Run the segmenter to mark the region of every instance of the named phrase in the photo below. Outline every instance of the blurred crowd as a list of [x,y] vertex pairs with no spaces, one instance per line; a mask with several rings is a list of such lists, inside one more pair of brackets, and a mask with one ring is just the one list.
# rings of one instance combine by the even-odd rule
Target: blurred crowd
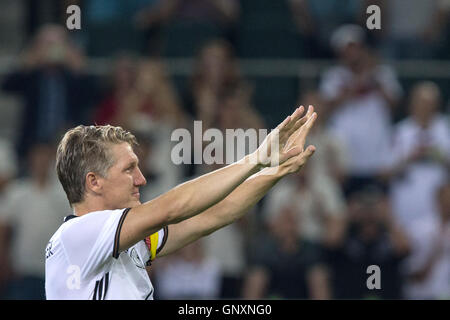
[[[57,8],[76,2],[86,11],[84,30],[71,33],[61,25],[61,10],[55,10],[53,24],[42,24],[32,10],[36,3],[29,0],[28,30],[31,36],[8,73],[2,77],[0,95],[18,96],[23,107],[15,142],[0,136],[0,299],[44,299],[44,250],[47,242],[71,210],[54,171],[55,147],[65,130],[78,124],[119,124],[135,133],[140,143],[137,151],[147,184],[141,192],[143,201],[147,201],[186,180],[219,168],[219,164],[175,165],[171,159],[171,132],[179,127],[192,131],[194,120],[201,120],[203,129],[270,128],[272,119],[282,118],[284,114],[267,115],[255,102],[259,92],[241,69],[239,58],[297,58],[332,59],[333,65],[325,69],[314,84],[298,88],[292,107],[314,105],[319,117],[306,143],[316,145],[317,152],[300,173],[282,179],[245,218],[169,256],[154,262],[148,271],[157,289],[154,297],[161,299],[450,299],[450,140],[449,89],[430,79],[418,80],[405,88],[394,67],[385,62],[403,59],[450,59],[450,0],[369,1],[382,9],[382,30],[369,32],[365,27],[367,1],[351,0],[132,0],[81,0],[77,1],[49,1]],[[169,73],[165,57],[193,57],[193,70],[180,86]],[[109,57],[109,74],[98,76],[90,72],[87,61],[94,56]],[[367,286],[368,266],[377,265],[381,271],[381,289],[370,290]],[[272,105],[272,114],[281,111]]]

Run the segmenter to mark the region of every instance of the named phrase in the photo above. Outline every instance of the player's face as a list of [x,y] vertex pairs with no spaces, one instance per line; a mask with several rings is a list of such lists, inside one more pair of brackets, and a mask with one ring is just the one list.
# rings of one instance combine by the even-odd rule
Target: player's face
[[138,167],[139,161],[130,144],[126,143],[122,143],[120,144],[116,144],[111,147],[111,151],[112,155],[115,159],[115,163],[108,171],[107,176],[103,180],[103,196],[107,206],[111,209],[119,209],[141,205],[140,198],[139,187],[146,185],[146,180]]

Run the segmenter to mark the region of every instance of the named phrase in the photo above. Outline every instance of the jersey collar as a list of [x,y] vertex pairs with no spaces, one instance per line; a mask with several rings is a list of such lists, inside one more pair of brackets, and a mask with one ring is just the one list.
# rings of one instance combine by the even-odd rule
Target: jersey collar
[[79,217],[77,216],[72,214],[70,215],[69,215],[64,218],[64,222],[66,222],[73,218]]

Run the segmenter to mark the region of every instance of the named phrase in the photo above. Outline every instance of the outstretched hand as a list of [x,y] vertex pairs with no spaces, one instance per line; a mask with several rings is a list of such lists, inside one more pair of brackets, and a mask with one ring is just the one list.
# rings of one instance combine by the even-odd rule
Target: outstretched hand
[[312,144],[305,149],[304,146],[308,135],[314,123],[317,118],[317,115],[314,111],[314,107],[310,105],[308,109],[307,114],[298,121],[302,124],[294,133],[290,135],[284,148],[286,151],[291,150],[295,148],[297,153],[297,148],[301,149],[296,155],[290,158],[285,162],[283,163],[283,167],[288,168],[289,173],[294,173],[300,170],[300,169],[314,153],[316,149]]
[[281,165],[291,158],[295,158],[298,156],[309,157],[314,152],[313,147],[308,148],[305,152],[304,145],[306,137],[318,115],[314,112],[314,108],[310,106],[305,116],[301,117],[304,112],[304,107],[300,106],[289,116],[273,130],[270,133],[265,139],[255,153],[258,163],[263,166],[270,167]]

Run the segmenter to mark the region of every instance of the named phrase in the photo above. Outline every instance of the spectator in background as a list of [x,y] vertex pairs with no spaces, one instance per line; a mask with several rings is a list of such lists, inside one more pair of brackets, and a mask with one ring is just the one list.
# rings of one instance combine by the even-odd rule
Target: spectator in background
[[281,181],[268,193],[264,207],[264,212],[267,217],[278,213],[278,211],[284,209],[289,210],[297,215],[299,224],[297,226],[302,237],[310,242],[327,249],[334,247],[341,239],[344,235],[346,204],[338,184],[334,183],[330,178],[324,175],[316,176],[312,174],[309,165],[308,169],[285,181]]
[[415,224],[415,232],[411,234],[411,242],[412,250],[411,255],[406,264],[406,272],[408,280],[405,285],[405,294],[408,299],[450,299],[450,194],[450,182],[448,179],[443,185],[438,188],[435,195],[437,199],[439,216],[435,219],[425,219]]
[[[141,187],[140,191],[143,201],[150,201],[163,193],[168,191],[172,185],[172,175],[165,170],[162,170],[162,167],[157,165],[159,163],[154,159],[158,159],[155,154],[158,143],[155,140],[155,134],[151,132],[142,132],[136,131],[135,135],[139,142],[139,146],[136,150],[136,154],[140,160],[140,169],[147,182],[147,185]],[[171,169],[173,166],[166,163],[166,168]],[[181,183],[182,178],[177,174],[178,182]]]
[[[0,207],[4,208],[6,200],[6,190],[17,174],[17,164],[13,147],[6,141],[0,138]],[[9,262],[9,257],[3,253],[8,252],[8,246],[11,236],[10,231],[7,225],[0,223],[0,295],[0,299],[5,298],[5,291],[12,272]]]
[[164,188],[180,183],[183,175],[183,167],[175,165],[171,159],[171,151],[174,145],[171,139],[171,133],[176,127],[187,127],[186,119],[176,93],[161,62],[154,60],[144,60],[135,64],[127,58],[121,58],[117,63],[116,70],[115,89],[111,95],[106,97],[100,105],[95,117],[98,124],[112,124],[122,126],[140,134],[151,143],[151,152],[143,166],[150,166],[152,175],[157,176],[159,180],[158,184],[161,188],[154,189],[155,192],[168,191]]
[[[61,224],[64,216],[72,211],[68,205],[61,187],[55,178],[52,165],[55,152],[54,147],[47,144],[36,144],[30,150],[29,159],[30,177],[15,181],[7,189],[5,204],[0,211],[1,230],[5,231],[10,230],[12,236],[9,243],[3,244],[0,256],[8,258],[11,264],[12,276],[9,280],[5,296],[6,299],[45,299],[44,292],[44,269],[45,249],[49,238]],[[9,239],[3,234],[1,238]]]
[[431,0],[427,1],[417,0],[384,0],[380,2],[382,13],[387,12],[383,19],[383,44],[385,56],[392,59],[427,59],[435,57],[439,44],[445,42],[445,28],[447,24],[450,11],[450,1],[446,0]]
[[252,89],[249,84],[237,83],[224,88],[218,98],[218,105],[217,116],[215,120],[217,127],[225,133],[226,129],[236,129],[240,128],[245,130],[250,128],[257,130],[265,128],[264,120],[262,116],[252,104]]
[[[235,0],[167,0],[163,1],[159,0],[154,0],[152,4],[147,7],[136,14],[135,19],[137,26],[141,29],[145,30],[147,42],[147,49],[150,54],[161,53],[161,48],[155,51],[155,44],[154,38],[161,39],[161,36],[168,24],[180,24],[193,23],[203,25],[204,28],[211,28],[218,29],[216,36],[224,37],[233,42],[235,27],[239,16],[240,10],[239,1]],[[192,41],[196,41],[194,35],[191,35]],[[166,39],[162,41],[169,41],[172,39]]]
[[275,212],[281,208],[287,206],[297,214],[301,216],[300,231],[304,238],[323,247],[326,251],[340,241],[344,234],[346,205],[341,184],[346,168],[345,146],[339,140],[325,129],[324,123],[328,117],[318,92],[311,91],[304,94],[299,101],[303,101],[307,105],[314,105],[321,116],[315,123],[315,127],[311,131],[307,143],[319,146],[315,154],[315,161],[308,164],[308,169],[292,178],[281,182],[270,191],[266,197],[264,211],[268,214]]
[[158,299],[215,299],[219,298],[220,288],[221,268],[219,263],[215,260],[206,256],[204,246],[204,240],[200,239],[182,249],[173,256],[162,259],[155,264],[155,269],[151,271],[155,274],[156,284],[158,288]]
[[391,129],[391,113],[402,95],[402,90],[393,70],[386,66],[380,64],[370,52],[365,43],[364,31],[357,25],[343,25],[332,34],[331,43],[339,58],[339,65],[331,68],[323,75],[320,86],[320,92],[331,114],[329,124],[331,130],[346,144],[349,154],[349,163],[348,178],[345,184],[345,191],[347,195],[364,185],[378,182],[377,178],[385,162],[385,158],[389,149]]
[[185,126],[184,114],[176,92],[165,69],[165,67],[161,62],[154,60],[142,60],[137,66],[137,71],[135,83],[120,103],[115,113],[115,121],[126,127],[136,129],[143,127],[161,124],[173,128]]
[[155,60],[144,60],[137,62],[135,57],[126,54],[117,56],[112,77],[112,87],[101,102],[98,107],[94,115],[94,121],[99,124],[109,124],[127,126],[135,126],[137,121],[161,122],[173,127],[182,126],[186,125],[184,116],[177,93],[173,86],[162,62]]
[[7,141],[0,137],[0,207],[2,203],[3,205],[4,197],[3,199],[4,192],[7,187],[12,180],[16,177],[17,171],[17,164],[16,155],[14,151],[13,146]]
[[228,42],[218,39],[207,43],[200,50],[195,62],[194,69],[189,84],[188,90],[185,94],[185,106],[194,119],[202,121],[204,130],[210,128],[216,120],[220,105],[220,98],[226,89],[243,83],[232,47]]
[[149,0],[148,3],[135,13],[133,17],[133,22],[137,29],[144,33],[144,41],[142,50],[144,55],[156,57],[162,56],[163,46],[165,40],[163,36],[165,28],[171,19],[173,12],[175,3],[171,1],[161,0]]
[[205,247],[205,255],[210,259],[214,260],[220,265],[221,271],[219,279],[219,287],[218,298],[223,299],[236,299],[241,297],[244,275],[247,267],[246,252],[246,246],[253,230],[251,228],[253,219],[245,217],[237,222],[221,229],[206,238]]
[[[248,139],[246,139],[246,133],[248,129],[253,130],[258,133],[258,130],[265,128],[264,120],[257,110],[252,106],[251,101],[252,90],[248,85],[236,84],[223,89],[221,93],[218,97],[216,108],[217,108],[215,117],[211,125],[221,131],[225,138],[223,142],[223,150],[225,150],[223,157],[223,162],[228,164],[240,160],[243,156],[256,150],[257,145],[250,145]],[[234,138],[234,150],[229,149],[230,145],[225,144],[230,138]],[[230,134],[226,132],[230,129],[241,129]]]
[[312,176],[320,176],[324,175],[330,179],[335,184],[341,185],[344,181],[348,168],[348,162],[346,150],[347,146],[336,136],[330,133],[326,125],[330,115],[328,110],[324,104],[323,100],[318,91],[312,90],[306,92],[299,97],[297,104],[301,105],[302,103],[306,106],[313,105],[320,116],[316,121],[308,137],[308,143],[314,145],[321,146],[316,150],[314,161],[310,163],[310,169]]
[[329,40],[331,35],[335,29],[344,24],[351,23],[357,23],[360,19],[362,12],[368,7],[364,5],[366,1],[354,0],[323,0],[319,1],[305,0],[287,0],[290,6],[294,21],[303,40],[307,43],[308,53],[308,58],[331,58],[333,53],[329,46]]
[[171,159],[171,151],[175,143],[171,141],[171,135],[174,129],[187,126],[186,118],[176,92],[173,87],[169,77],[162,62],[154,60],[142,60],[137,66],[137,70],[136,79],[134,85],[123,98],[116,112],[115,121],[120,125],[145,135],[152,135],[152,152],[149,159],[152,163],[152,167],[153,173],[158,175],[162,180],[163,185],[168,186],[180,183],[180,180],[184,174],[183,167],[175,165]]
[[386,173],[390,180],[390,195],[396,220],[403,225],[410,236],[414,231],[409,231],[413,223],[429,216],[433,218],[437,216],[435,193],[438,187],[447,179],[450,162],[450,126],[445,117],[439,113],[439,107],[442,102],[439,88],[433,82],[422,82],[415,85],[411,91],[409,103],[410,116],[396,125],[392,147],[389,153],[391,157],[391,163]]
[[294,211],[287,208],[278,208],[277,212],[270,216],[268,223],[268,232],[263,235],[252,250],[251,265],[246,277],[243,294],[244,299],[264,299],[268,298],[281,299],[331,299],[327,270],[323,262],[320,247],[306,240],[297,227],[302,218]]
[[[221,131],[224,136],[223,147],[224,152],[222,155],[214,154],[219,161],[209,165],[206,164],[199,166],[197,174],[202,174],[219,168],[226,164],[240,160],[244,154],[248,154],[254,151],[245,138],[245,132],[248,128],[257,130],[264,127],[264,123],[261,116],[258,113],[250,104],[251,96],[251,91],[247,86],[231,85],[222,90],[217,102],[218,111],[212,126]],[[253,236],[257,225],[257,215],[247,215],[236,223],[225,227],[208,236],[207,241],[205,244],[206,255],[220,263],[222,269],[220,285],[220,298],[236,299],[241,296],[243,277],[247,266],[246,255],[247,245]],[[227,138],[226,129],[243,129],[241,132],[237,131],[234,141],[234,150],[229,149],[230,145],[225,145]],[[205,159],[205,162],[213,161],[216,159]],[[251,210],[259,210],[255,208]]]
[[90,78],[83,74],[83,56],[68,40],[66,31],[62,26],[52,25],[45,25],[39,31],[30,46],[24,53],[22,57],[22,65],[17,69],[6,75],[1,87],[7,92],[21,96],[24,101],[24,109],[20,127],[19,139],[17,145],[19,160],[24,159],[31,145],[40,140],[51,140],[65,128],[83,121],[87,109],[92,95]]
[[118,125],[123,120],[118,117],[119,110],[125,99],[130,93],[135,84],[136,79],[137,67],[136,57],[128,54],[121,54],[116,57],[113,64],[113,71],[108,77],[106,92],[100,102],[93,114],[93,122],[99,125],[107,125],[105,124]]
[[[349,203],[348,232],[332,253],[330,263],[332,270],[334,297],[338,299],[402,299],[401,286],[402,280],[400,270],[400,262],[410,253],[410,245],[407,237],[393,217],[387,197],[375,188],[367,186],[362,192],[352,194]],[[379,267],[382,273],[380,290],[369,290],[367,283],[368,276],[367,269],[371,264]]]

